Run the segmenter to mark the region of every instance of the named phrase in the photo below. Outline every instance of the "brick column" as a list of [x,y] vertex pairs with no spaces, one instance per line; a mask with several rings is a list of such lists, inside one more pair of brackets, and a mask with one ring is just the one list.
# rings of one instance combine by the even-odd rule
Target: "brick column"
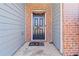
[[72,55],[79,54],[79,4],[72,4],[68,3],[70,4],[63,4],[63,11],[64,25],[64,55]]

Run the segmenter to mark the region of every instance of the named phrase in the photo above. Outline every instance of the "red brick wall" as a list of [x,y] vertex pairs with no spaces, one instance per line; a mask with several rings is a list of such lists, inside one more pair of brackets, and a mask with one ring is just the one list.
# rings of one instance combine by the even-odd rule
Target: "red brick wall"
[[33,15],[31,15],[34,9],[35,10],[47,10],[45,11],[46,13],[46,37],[45,41],[50,42],[52,41],[52,16],[51,18],[52,10],[52,5],[50,4],[34,4],[28,3],[30,4],[26,4],[26,15],[27,13],[26,18],[26,37],[27,39],[25,40],[30,42],[31,40],[31,20],[32,22],[31,16]]
[[63,11],[64,25],[64,55],[70,55],[79,54],[79,4],[72,4],[68,3],[70,4],[63,4]]

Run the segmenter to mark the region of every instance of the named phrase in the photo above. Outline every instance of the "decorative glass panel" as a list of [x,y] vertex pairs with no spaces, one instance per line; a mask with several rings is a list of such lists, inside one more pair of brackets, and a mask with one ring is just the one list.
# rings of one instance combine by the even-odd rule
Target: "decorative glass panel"
[[40,26],[43,26],[43,18],[40,18],[39,21]]
[[38,24],[38,18],[33,18],[36,20],[34,22],[36,23],[34,23],[36,27]]

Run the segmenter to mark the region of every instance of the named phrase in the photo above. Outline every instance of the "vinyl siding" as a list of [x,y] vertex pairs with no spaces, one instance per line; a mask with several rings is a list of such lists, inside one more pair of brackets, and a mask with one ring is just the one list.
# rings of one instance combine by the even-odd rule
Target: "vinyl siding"
[[0,4],[0,55],[13,55],[17,49],[21,47],[24,43],[25,42],[24,37],[24,28],[25,22],[24,24],[25,20],[24,9],[24,4],[11,4],[13,3],[9,4],[8,3],[6,4]]
[[52,26],[53,30],[53,41],[57,49],[60,49],[60,4],[56,3],[58,4],[53,4],[53,16],[52,14],[53,20],[53,28]]

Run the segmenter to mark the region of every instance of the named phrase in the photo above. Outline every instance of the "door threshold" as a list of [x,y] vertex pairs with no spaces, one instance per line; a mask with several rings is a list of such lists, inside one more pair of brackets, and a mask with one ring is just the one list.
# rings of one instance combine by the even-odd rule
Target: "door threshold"
[[33,40],[30,42],[45,42],[45,40]]

